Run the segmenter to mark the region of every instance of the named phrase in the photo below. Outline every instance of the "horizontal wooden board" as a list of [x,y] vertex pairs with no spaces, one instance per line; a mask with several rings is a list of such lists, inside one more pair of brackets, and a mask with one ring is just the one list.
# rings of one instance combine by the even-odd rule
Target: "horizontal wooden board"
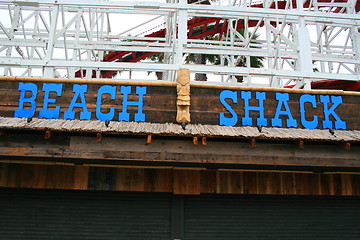
[[206,145],[199,144],[195,145],[192,138],[179,139],[167,138],[154,138],[151,143],[147,143],[147,137],[136,137],[104,136],[100,141],[96,141],[96,135],[90,136],[81,136],[55,135],[49,139],[45,139],[44,135],[20,133],[7,133],[0,137],[0,159],[25,159],[29,160],[39,158],[43,161],[83,164],[89,163],[106,164],[140,164],[153,165],[159,164],[163,166],[182,166],[195,165],[199,167],[206,167],[210,165],[225,167],[238,168],[245,166],[255,169],[280,169],[309,169],[321,171],[333,168],[357,172],[360,167],[360,146],[352,144],[350,149],[345,148],[344,144],[339,143],[333,144],[313,143],[309,144],[305,143],[302,149],[296,142],[283,142],[279,143],[257,142],[255,147],[250,141],[227,141],[208,139]]

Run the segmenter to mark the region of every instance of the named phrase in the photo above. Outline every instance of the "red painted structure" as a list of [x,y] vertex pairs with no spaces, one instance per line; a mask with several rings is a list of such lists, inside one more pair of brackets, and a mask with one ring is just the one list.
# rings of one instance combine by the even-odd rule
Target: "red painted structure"
[[[195,17],[187,21],[188,31],[188,39],[201,39],[207,36],[213,36],[218,34],[220,39],[227,30],[228,24],[228,19],[201,17]],[[137,62],[145,59],[157,53],[153,52],[141,52],[119,51],[115,51],[108,54],[104,57],[103,62]],[[351,91],[360,91],[360,82],[333,80],[323,80],[314,82],[311,85],[313,89],[331,89]],[[287,1],[276,1],[271,4],[270,9],[284,9],[289,6]],[[146,35],[143,37],[156,38],[164,38],[166,33],[166,29],[162,29]],[[103,71],[100,76],[102,78],[112,78],[118,71]],[[317,2],[334,2],[345,3],[349,0],[320,0]],[[241,29],[245,27],[244,20],[239,20],[235,29]],[[308,0],[303,5],[304,8],[313,8],[312,1]],[[335,7],[329,11],[337,14],[341,12],[342,7]],[[254,20],[248,22],[248,27],[255,27],[258,23],[258,21]],[[264,8],[263,2],[250,6],[254,8]],[[77,70],[75,77],[81,77],[81,73],[85,77],[85,70],[82,72]],[[355,7],[357,13],[360,9],[360,0],[357,0]],[[296,8],[296,0],[292,0],[292,6]],[[153,42],[156,40],[145,40],[148,42]],[[95,77],[95,70],[93,73]]]

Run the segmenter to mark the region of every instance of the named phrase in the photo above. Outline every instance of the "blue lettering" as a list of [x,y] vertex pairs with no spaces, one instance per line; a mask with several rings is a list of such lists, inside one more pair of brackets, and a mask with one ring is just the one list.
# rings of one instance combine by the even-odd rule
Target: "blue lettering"
[[[80,114],[80,120],[90,120],[91,118],[91,114],[92,113],[87,110],[85,95],[87,91],[88,86],[86,85],[82,85],[74,84],[73,89],[74,95],[72,100],[67,111],[64,112],[64,119],[74,119],[75,117],[75,113],[73,110],[74,107],[78,107],[83,109],[83,110]],[[77,99],[80,97],[80,98],[81,103],[77,103]]]
[[[271,122],[273,127],[282,127],[282,121],[279,117],[280,115],[284,115],[288,116],[288,119],[286,121],[287,128],[288,127],[297,127],[297,122],[292,116],[290,109],[288,105],[289,98],[289,94],[287,93],[276,93],[276,99],[278,102],[277,108],[276,109],[276,113],[274,117]],[[283,105],[285,109],[286,110],[281,110],[282,108]]]
[[252,118],[250,118],[249,113],[251,111],[259,111],[260,115],[257,119],[257,125],[266,126],[267,126],[267,120],[264,116],[264,101],[266,98],[266,93],[264,92],[256,92],[256,98],[259,102],[259,106],[249,106],[249,101],[251,98],[251,92],[249,91],[242,91],[241,93],[241,97],[244,101],[244,115],[245,115],[242,119],[242,125],[247,126],[252,126]]
[[[35,113],[36,108],[36,104],[35,100],[37,96],[37,91],[38,89],[35,83],[24,83],[20,82],[19,85],[18,90],[20,90],[19,106],[18,109],[16,109],[14,113],[14,117],[23,118],[33,117]],[[26,102],[31,104],[31,108],[26,110],[24,108],[24,103]],[[27,91],[32,93],[31,97],[25,99],[25,95]]]
[[142,111],[143,109],[143,97],[146,93],[146,87],[141,87],[137,86],[136,89],[136,93],[138,96],[138,101],[128,101],[128,96],[131,92],[131,86],[121,86],[120,92],[124,95],[123,100],[122,107],[122,111],[119,115],[119,121],[129,121],[130,119],[130,115],[127,111],[127,107],[130,106],[136,106],[138,107],[138,111],[135,115],[134,120],[136,122],[145,122],[145,115]]
[[346,122],[341,120],[339,116],[335,113],[335,109],[342,103],[342,96],[331,96],[331,103],[333,103],[333,105],[329,108],[328,109],[328,105],[330,102],[330,96],[326,95],[320,95],[320,100],[323,104],[324,108],[324,120],[322,121],[323,125],[323,129],[324,128],[332,129],[333,127],[332,120],[331,122],[329,118],[331,114],[335,120],[335,129],[346,129]]
[[230,126],[234,126],[237,124],[238,118],[237,114],[236,113],[232,108],[225,100],[226,99],[230,99],[234,102],[232,103],[236,103],[238,102],[237,97],[237,93],[236,91],[224,90],[220,93],[220,101],[222,104],[226,109],[232,116],[233,117],[225,117],[225,113],[220,113],[220,125]]
[[96,106],[96,117],[101,121],[112,120],[114,116],[115,112],[115,108],[113,107],[111,107],[108,113],[103,113],[101,112],[102,98],[103,94],[109,94],[112,100],[116,98],[116,87],[114,86],[105,85],[101,87],[100,87],[98,91]]
[[56,99],[51,99],[49,98],[50,94],[50,92],[56,92],[57,94],[57,96],[62,96],[62,89],[63,85],[62,84],[58,84],[50,83],[52,84],[44,83],[43,86],[42,90],[44,91],[44,96],[43,109],[39,111],[39,118],[53,119],[57,119],[59,118],[60,110],[60,106],[56,106],[54,110],[49,110],[48,108],[48,104],[51,103],[55,103],[56,101]]
[[305,128],[310,129],[314,129],[317,127],[318,123],[318,117],[316,116],[315,115],[312,121],[307,121],[306,118],[305,103],[307,102],[312,104],[310,105],[314,108],[316,108],[316,97],[313,95],[305,94],[301,96],[299,100],[300,102],[300,111],[301,123]]

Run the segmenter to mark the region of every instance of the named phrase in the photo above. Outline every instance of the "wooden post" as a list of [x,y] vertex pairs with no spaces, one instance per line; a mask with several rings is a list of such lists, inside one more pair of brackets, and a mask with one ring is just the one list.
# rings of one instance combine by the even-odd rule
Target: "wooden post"
[[152,143],[152,135],[148,135],[147,138],[147,142],[145,143],[149,144]]
[[176,121],[179,123],[189,123],[190,121],[190,70],[188,69],[181,68],[178,70],[177,83],[177,112]]
[[301,140],[297,142],[298,147],[302,149],[304,149],[304,142],[305,141]]
[[52,136],[53,135],[51,131],[46,131],[45,134],[45,139],[50,139]]
[[349,150],[347,151],[351,150],[351,146],[350,142],[345,142],[344,145],[346,150]]
[[251,139],[250,143],[251,141],[251,146],[254,147],[256,147],[256,139]]
[[97,133],[96,137],[96,141],[101,141],[103,137],[103,134],[101,133]]
[[202,137],[202,145],[207,145],[207,141],[206,137]]

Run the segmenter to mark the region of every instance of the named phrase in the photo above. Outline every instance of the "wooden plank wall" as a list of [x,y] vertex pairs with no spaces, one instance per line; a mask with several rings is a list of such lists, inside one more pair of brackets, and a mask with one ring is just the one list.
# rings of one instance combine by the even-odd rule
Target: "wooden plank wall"
[[120,191],[161,192],[171,192],[175,194],[197,194],[206,193],[229,194],[264,194],[287,195],[326,195],[349,196],[360,196],[360,174],[301,173],[295,172],[274,172],[244,171],[185,169],[121,168],[57,165],[45,165],[0,163],[0,187],[31,188],[58,189],[97,190]]

